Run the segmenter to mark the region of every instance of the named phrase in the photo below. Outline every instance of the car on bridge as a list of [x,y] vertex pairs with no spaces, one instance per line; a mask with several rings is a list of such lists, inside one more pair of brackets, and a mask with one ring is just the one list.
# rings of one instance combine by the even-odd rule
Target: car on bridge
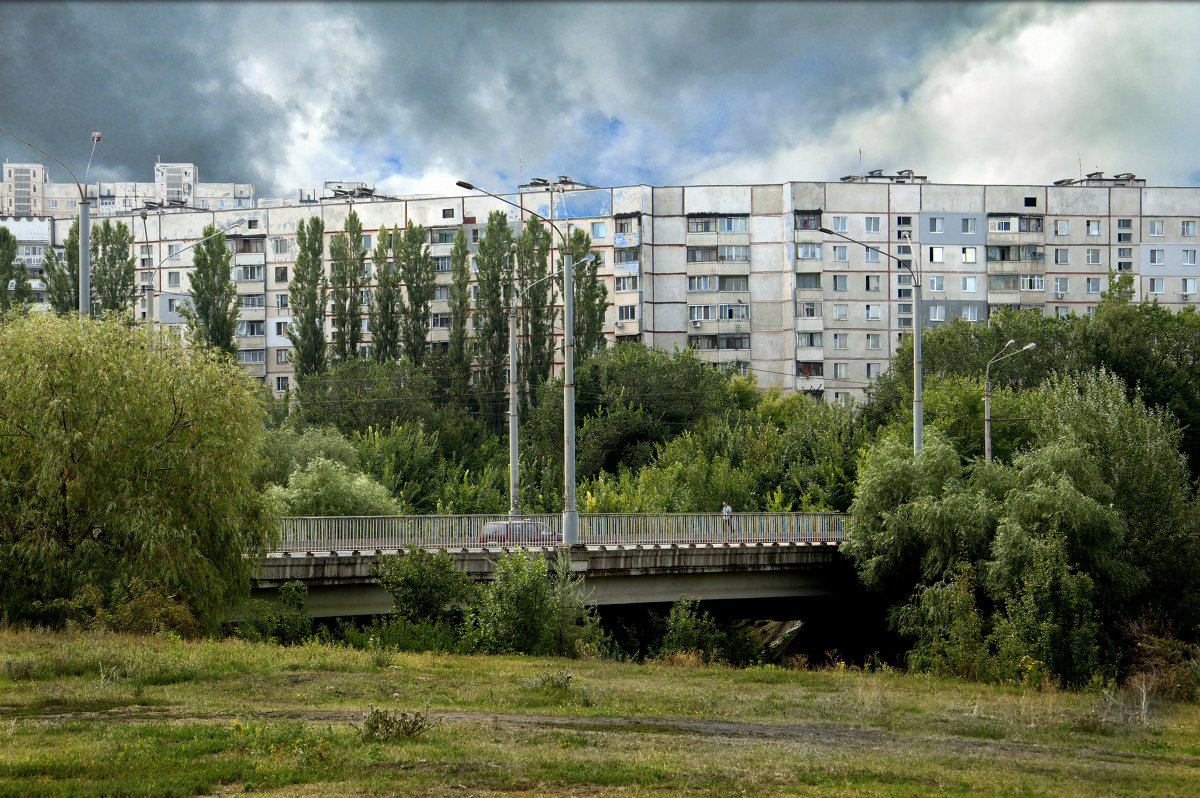
[[518,520],[492,521],[484,524],[478,539],[479,543],[529,543],[543,545],[554,545],[562,542],[562,533],[547,532],[541,522],[527,519]]

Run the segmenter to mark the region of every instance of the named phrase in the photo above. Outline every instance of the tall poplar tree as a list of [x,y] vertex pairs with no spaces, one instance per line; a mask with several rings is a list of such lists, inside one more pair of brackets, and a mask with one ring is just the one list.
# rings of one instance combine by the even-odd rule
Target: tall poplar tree
[[518,311],[520,344],[519,382],[523,412],[537,395],[536,386],[549,379],[553,363],[554,348],[553,327],[556,314],[553,301],[555,293],[553,279],[545,279],[549,274],[550,230],[533,218],[517,237],[517,290],[524,292]]
[[478,244],[477,267],[478,293],[476,319],[480,366],[478,385],[479,400],[484,422],[492,432],[499,433],[502,429],[505,386],[504,373],[508,355],[508,314],[512,293],[512,269],[510,251],[513,237],[507,216],[503,211],[492,211],[488,217],[484,233]]
[[234,354],[238,347],[234,340],[238,314],[236,303],[237,295],[230,268],[231,254],[227,247],[224,233],[213,225],[207,225],[201,233],[201,238],[208,238],[194,247],[193,266],[189,279],[189,300],[182,305],[181,314],[190,324],[192,338],[195,343]]
[[430,317],[430,310],[435,288],[435,277],[433,260],[430,254],[427,232],[423,226],[415,225],[410,218],[404,232],[402,241],[396,255],[396,261],[405,290],[405,297],[400,300],[401,333],[402,353],[419,367],[425,360]]
[[302,381],[307,377],[322,373],[327,367],[325,328],[325,303],[328,290],[323,261],[324,239],[324,227],[322,218],[314,216],[297,224],[297,254],[289,287],[289,304],[291,315],[287,333],[294,348],[294,369],[298,380]]
[[465,404],[469,388],[472,357],[469,350],[467,337],[471,305],[470,288],[470,268],[469,251],[463,229],[459,228],[455,236],[450,256],[452,282],[449,288],[449,303],[450,321],[448,355],[448,370],[450,374],[451,393],[459,403]]
[[[18,243],[14,234],[5,227],[0,227],[0,312],[9,310],[15,307],[24,307],[32,302],[32,290],[25,264],[16,260]],[[9,289],[9,282],[13,282],[13,289]]]
[[[123,312],[129,309],[136,295],[135,278],[135,257],[132,250],[134,235],[124,222],[119,221],[114,225],[106,218],[102,224],[93,228],[90,239],[91,261],[91,284],[100,310]],[[223,248],[224,242],[223,235],[220,240]],[[217,229],[210,226],[213,233]]]
[[[575,358],[579,358],[604,346],[606,341],[603,331],[604,318],[607,308],[607,288],[598,277],[598,271],[602,256],[598,251],[594,259],[585,263],[581,262],[592,252],[590,235],[583,227],[576,227],[571,233],[568,243],[568,251],[573,255],[574,333]],[[561,257],[559,267],[563,267]]]
[[367,287],[366,251],[362,243],[362,224],[356,212],[352,208],[345,221],[345,231],[335,235],[330,244],[331,267],[330,272],[330,298],[333,306],[334,324],[333,358],[338,361],[344,361],[358,356],[358,349],[362,339],[362,304],[359,296]]
[[372,356],[379,364],[397,360],[401,354],[400,345],[402,296],[401,291],[401,275],[397,264],[390,256],[394,254],[400,239],[399,226],[394,226],[389,234],[385,226],[380,228],[378,239],[372,257],[375,279],[370,315],[370,327],[372,335]]
[[48,247],[43,259],[43,268],[46,278],[48,301],[55,313],[64,315],[77,312],[79,305],[79,221],[77,217],[70,226],[64,247],[64,257],[60,259],[53,247]]

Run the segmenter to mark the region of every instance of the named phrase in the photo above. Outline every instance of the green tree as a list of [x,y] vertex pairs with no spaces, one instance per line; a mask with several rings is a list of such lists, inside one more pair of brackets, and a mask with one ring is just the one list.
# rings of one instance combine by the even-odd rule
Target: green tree
[[399,228],[394,226],[390,234],[385,227],[381,227],[372,258],[375,277],[375,283],[370,314],[370,327],[372,335],[372,355],[376,361],[382,363],[398,359],[401,354],[400,342],[401,306],[403,299],[401,291],[402,278],[396,263],[389,255],[400,238]]
[[363,470],[381,483],[396,497],[419,513],[429,514],[435,511],[440,483],[443,476],[437,432],[428,432],[419,420],[400,424],[393,423],[388,430],[368,429],[355,435],[355,444]]
[[[608,306],[606,285],[598,278],[598,270],[602,260],[602,253],[596,251],[594,259],[584,261],[592,252],[590,234],[582,227],[576,227],[571,233],[567,246],[568,251],[573,255],[574,335],[575,357],[578,359],[605,346],[605,338],[603,330],[604,319]],[[562,258],[558,266],[562,269]]]
[[238,349],[235,339],[238,313],[236,288],[231,277],[231,254],[226,246],[224,234],[214,225],[206,225],[201,234],[203,240],[194,247],[193,268],[190,276],[189,301],[182,304],[181,314],[188,322],[194,343],[232,354]]
[[48,300],[51,307],[57,314],[68,314],[77,312],[79,307],[79,221],[77,217],[71,224],[64,246],[64,258],[60,258],[53,247],[48,247],[43,259],[43,267],[46,277]]
[[100,311],[127,312],[134,301],[136,292],[135,281],[135,257],[132,249],[134,238],[132,231],[120,220],[114,225],[106,218],[101,225],[93,227],[90,240],[91,258],[91,284]]
[[474,592],[474,585],[468,576],[456,567],[450,554],[444,549],[432,551],[415,547],[397,555],[389,555],[379,558],[376,568],[379,583],[393,598],[393,614],[410,621],[450,621],[458,614],[459,606],[468,601]]
[[355,358],[336,364],[324,373],[310,376],[300,383],[297,395],[299,402],[298,422],[311,426],[334,426],[344,435],[365,431],[369,428],[386,429],[398,418],[427,420],[433,415],[432,402],[434,387],[430,374],[406,361],[376,362],[370,359]]
[[297,226],[297,254],[289,287],[289,304],[291,315],[287,333],[294,348],[294,368],[300,384],[307,378],[324,372],[327,367],[325,327],[325,306],[327,286],[323,262],[324,228],[322,219],[316,216],[301,220]]
[[386,488],[367,475],[353,470],[342,463],[317,457],[291,474],[286,487],[273,484],[268,486],[264,494],[267,501],[281,514],[287,516],[385,516],[402,514],[411,509],[394,499]]
[[491,211],[478,245],[477,268],[478,295],[476,317],[476,331],[479,348],[480,367],[477,387],[481,412],[489,430],[497,434],[502,429],[505,398],[504,373],[508,358],[508,314],[513,291],[513,272],[510,254],[513,238],[507,215],[502,211]]
[[156,582],[188,605],[206,631],[214,631],[228,609],[247,595],[255,551],[265,548],[272,528],[261,495],[250,482],[263,418],[256,390],[245,382],[236,366],[205,351],[188,350],[172,335],[159,336],[153,351],[146,349],[144,332],[116,322],[97,322],[48,314],[30,314],[0,326],[0,496],[0,573],[5,574],[0,610],[10,621],[55,624],[62,621],[67,604],[88,589],[98,591],[109,608],[137,579]]
[[472,358],[468,346],[468,330],[471,309],[470,286],[471,275],[468,248],[463,230],[459,228],[456,233],[450,256],[451,262],[452,282],[449,289],[449,299],[450,323],[447,368],[449,375],[449,394],[457,404],[465,406],[469,389]]
[[366,253],[362,236],[362,224],[356,212],[352,209],[346,218],[343,232],[335,234],[330,243],[331,266],[330,271],[330,297],[333,307],[334,338],[333,343],[333,358],[338,361],[345,361],[357,358],[362,337],[362,307],[367,284]]
[[[27,270],[24,263],[16,259],[17,247],[17,239],[6,227],[0,226],[0,313],[5,312],[15,307],[26,307],[32,300],[32,292]],[[14,286],[11,290],[9,287],[10,281]]]
[[553,280],[549,279],[549,253],[552,241],[550,231],[533,218],[516,238],[517,255],[516,288],[524,293],[519,309],[518,331],[520,343],[518,384],[521,390],[522,416],[526,415],[529,405],[537,395],[537,387],[550,379],[553,364],[554,348],[553,326],[556,314],[553,302],[554,292]]
[[333,428],[310,427],[299,430],[288,427],[265,430],[260,447],[260,457],[252,479],[255,486],[261,489],[270,483],[287,486],[290,475],[297,469],[305,467],[310,462],[319,457],[341,463],[351,468],[358,467],[358,452],[353,443]]
[[430,322],[430,309],[435,289],[434,263],[430,253],[427,232],[423,226],[415,225],[410,218],[404,232],[396,259],[401,281],[405,287],[405,296],[399,299],[402,353],[418,366],[423,365],[428,346],[427,341]]

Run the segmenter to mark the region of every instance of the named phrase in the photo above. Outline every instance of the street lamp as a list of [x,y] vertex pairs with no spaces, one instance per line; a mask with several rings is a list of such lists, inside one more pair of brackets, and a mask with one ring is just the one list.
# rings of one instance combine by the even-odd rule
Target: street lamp
[[574,322],[573,311],[573,259],[568,247],[566,238],[553,221],[497,195],[477,187],[469,182],[460,180],[455,183],[458,187],[471,191],[477,191],[511,206],[547,223],[559,236],[562,243],[563,266],[564,368],[564,489],[563,540],[566,545],[577,545],[579,540],[578,513],[576,507],[575,464],[575,405],[573,349]]
[[1036,347],[1036,342],[1031,342],[1021,349],[1005,355],[1003,353],[1016,342],[1011,338],[1005,345],[987,364],[985,368],[984,402],[985,416],[985,458],[989,463],[992,459],[991,438],[990,391],[990,368],[992,364],[1032,349]]
[[101,132],[93,132],[90,137],[93,144],[85,172],[85,180],[82,187],[72,171],[63,162],[19,136],[0,126],[0,130],[50,158],[67,170],[80,191],[79,250],[79,311],[81,316],[89,317],[91,308],[89,218],[89,205],[86,188],[90,167],[96,144],[102,140]]
[[[167,259],[175,258],[182,252],[193,248],[211,239],[224,234],[246,223],[246,218],[240,218],[224,228],[163,257],[158,261],[154,269],[154,281],[151,285],[145,286],[147,298],[147,308],[146,323],[148,335],[153,329],[154,317],[153,305],[154,289],[161,267]],[[147,216],[143,211],[140,215],[144,223]]]
[[869,249],[873,249],[894,260],[909,272],[912,278],[914,293],[914,345],[913,354],[914,386],[913,411],[913,446],[915,455],[920,455],[923,443],[923,385],[922,362],[922,312],[919,250],[914,248],[910,233],[904,230],[901,234],[908,243],[911,253],[917,260],[917,271],[913,270],[912,265],[907,261],[838,232],[820,226],[818,230],[824,234],[837,236]]

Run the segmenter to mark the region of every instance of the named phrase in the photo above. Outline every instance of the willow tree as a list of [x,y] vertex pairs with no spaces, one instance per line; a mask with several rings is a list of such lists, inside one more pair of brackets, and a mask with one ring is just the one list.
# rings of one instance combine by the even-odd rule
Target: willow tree
[[[115,321],[93,321],[50,314],[26,314],[0,326],[0,497],[0,616],[14,622],[60,625],[84,604],[112,609],[142,585],[155,583],[189,609],[204,631],[215,631],[229,609],[248,593],[256,552],[266,547],[271,524],[261,495],[252,483],[258,438],[263,434],[261,409],[255,388],[244,380],[237,366],[211,350],[187,350],[175,335],[162,334],[148,350],[143,331]],[[46,412],[48,397],[53,397],[54,412]]]
[[289,287],[289,306],[291,313],[287,334],[294,348],[294,368],[298,380],[323,372],[327,366],[325,330],[325,302],[328,289],[323,265],[324,227],[322,219],[315,216],[297,224],[297,254]]

